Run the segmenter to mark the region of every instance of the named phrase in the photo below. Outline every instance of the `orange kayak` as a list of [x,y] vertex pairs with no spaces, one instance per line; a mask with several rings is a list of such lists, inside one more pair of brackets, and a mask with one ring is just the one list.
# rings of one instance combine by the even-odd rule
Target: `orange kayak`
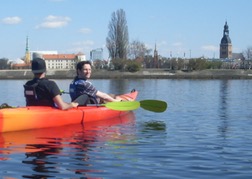
[[[98,140],[102,142],[110,142],[121,140],[128,140],[129,136],[125,134],[125,131],[121,131],[121,126],[127,125],[135,123],[135,116],[133,110],[124,115],[106,120],[97,121],[93,122],[89,122],[84,125],[77,124],[63,125],[65,126],[47,128],[17,131],[0,133],[0,160],[7,160],[11,158],[11,154],[20,153],[24,153],[28,156],[32,155],[36,156],[36,153],[41,153],[45,155],[56,153],[64,153],[63,149],[69,145],[77,145],[76,147],[85,149],[95,141]],[[108,130],[111,135],[104,135]],[[86,145],[82,145],[84,140]]]
[[[127,114],[130,111],[124,111],[112,110],[107,108],[103,106],[85,106],[71,109],[67,110],[60,110],[56,108],[43,106],[31,106],[27,107],[23,107],[11,108],[0,109],[0,132],[17,131],[22,130],[43,128],[60,126],[80,123],[84,124],[88,122],[92,122],[96,121],[105,120],[113,118]],[[129,100],[135,100],[139,92],[135,91],[127,94],[120,95],[120,97]]]

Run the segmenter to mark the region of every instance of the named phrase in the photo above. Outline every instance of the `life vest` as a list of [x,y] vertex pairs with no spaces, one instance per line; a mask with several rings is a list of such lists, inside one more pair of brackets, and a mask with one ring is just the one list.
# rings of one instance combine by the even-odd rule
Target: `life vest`
[[69,92],[71,99],[71,101],[73,101],[78,97],[76,89],[76,85],[73,83],[76,81],[73,81],[69,86]]
[[95,97],[89,95],[84,92],[85,89],[84,89],[83,85],[80,85],[76,84],[76,81],[81,80],[85,81],[84,79],[80,79],[77,77],[76,77],[69,86],[69,92],[71,99],[71,101],[74,101],[75,100],[82,95],[87,95],[88,97],[89,98],[84,98],[82,99],[87,99],[87,101],[83,101],[80,105],[93,104],[98,104],[98,103]]
[[53,99],[50,98],[50,96],[49,92],[44,89],[43,88],[39,86],[40,80],[36,80],[36,82],[34,84],[30,85],[24,85],[24,95],[26,99],[26,105],[29,106],[50,106],[55,107],[55,105]]

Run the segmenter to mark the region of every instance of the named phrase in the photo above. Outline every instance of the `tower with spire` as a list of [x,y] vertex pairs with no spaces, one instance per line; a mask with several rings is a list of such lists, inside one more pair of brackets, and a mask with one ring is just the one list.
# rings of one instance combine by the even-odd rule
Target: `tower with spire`
[[29,48],[29,38],[27,35],[26,40],[26,44],[25,57],[25,64],[30,64],[31,58]]
[[230,58],[228,59],[232,58],[232,45],[231,40],[229,36],[229,28],[227,24],[227,21],[226,21],[224,26],[223,35],[222,40],[221,38],[220,49],[220,57],[221,59]]
[[159,68],[158,56],[158,52],[156,48],[156,44],[155,43],[154,55],[153,64],[153,68]]

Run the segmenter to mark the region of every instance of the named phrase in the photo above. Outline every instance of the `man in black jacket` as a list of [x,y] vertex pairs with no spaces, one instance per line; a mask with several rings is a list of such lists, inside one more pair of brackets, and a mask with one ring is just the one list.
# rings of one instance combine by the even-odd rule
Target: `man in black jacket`
[[55,82],[46,78],[46,64],[44,60],[40,57],[37,57],[32,60],[32,71],[34,75],[34,78],[26,83],[24,86],[24,93],[26,100],[26,105],[29,106],[49,106],[56,107],[62,110],[73,108],[78,106],[78,103],[74,102],[68,103],[64,102],[61,96],[61,93],[59,88]]

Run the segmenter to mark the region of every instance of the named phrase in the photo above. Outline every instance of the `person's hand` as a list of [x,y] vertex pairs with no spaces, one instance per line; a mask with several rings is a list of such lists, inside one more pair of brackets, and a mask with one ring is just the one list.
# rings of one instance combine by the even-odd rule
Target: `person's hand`
[[80,104],[79,103],[73,102],[71,102],[71,106],[75,108],[76,107]]
[[119,102],[120,101],[125,101],[125,99],[123,99],[118,96],[117,97],[116,95],[115,100]]
[[122,98],[118,96],[117,96],[114,98],[118,101],[133,101],[133,99],[131,98],[125,98],[127,97],[123,98]]

